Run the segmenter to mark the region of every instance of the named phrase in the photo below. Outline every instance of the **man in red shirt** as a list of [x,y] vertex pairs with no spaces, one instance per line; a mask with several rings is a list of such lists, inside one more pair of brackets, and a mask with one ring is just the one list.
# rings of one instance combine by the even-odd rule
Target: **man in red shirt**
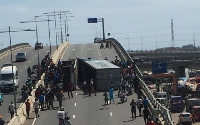
[[149,125],[157,125],[151,120],[146,124]]
[[29,118],[30,107],[30,103],[28,98],[27,101],[25,103],[26,107],[27,119]]

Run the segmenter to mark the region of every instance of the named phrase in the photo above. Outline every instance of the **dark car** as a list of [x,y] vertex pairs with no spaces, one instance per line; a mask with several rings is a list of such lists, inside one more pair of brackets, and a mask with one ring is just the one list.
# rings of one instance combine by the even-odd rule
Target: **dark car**
[[4,63],[1,68],[9,66],[13,66],[12,65],[11,63]]
[[35,46],[36,51],[38,49],[43,49],[43,44],[41,43],[36,43]]
[[101,43],[102,41],[102,39],[97,37],[94,39],[94,43]]
[[24,52],[20,52],[16,54],[15,60],[18,61],[25,61],[29,58],[27,58],[27,54]]

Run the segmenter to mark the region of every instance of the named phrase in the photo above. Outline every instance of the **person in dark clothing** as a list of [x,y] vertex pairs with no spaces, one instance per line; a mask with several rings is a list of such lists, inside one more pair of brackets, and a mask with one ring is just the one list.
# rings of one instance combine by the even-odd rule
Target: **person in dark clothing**
[[27,119],[29,118],[30,107],[30,103],[28,98],[27,101],[25,103],[26,107]]
[[71,94],[72,99],[73,97],[73,93],[72,92],[73,86],[71,82],[68,82],[67,86],[68,94],[69,99],[70,97],[70,92]]
[[5,122],[2,118],[0,114],[0,125],[4,125],[5,123]]
[[31,76],[31,69],[32,68],[28,67],[27,72],[29,79]]
[[136,119],[136,108],[137,104],[134,100],[133,98],[130,104],[131,108],[132,119],[133,117],[133,112]]
[[143,111],[143,115],[145,123],[146,124],[147,124],[149,113],[149,111],[146,107]]

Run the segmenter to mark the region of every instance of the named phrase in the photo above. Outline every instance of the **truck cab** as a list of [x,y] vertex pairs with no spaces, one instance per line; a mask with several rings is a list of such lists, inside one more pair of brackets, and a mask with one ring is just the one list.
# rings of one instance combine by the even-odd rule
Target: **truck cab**
[[12,72],[12,66],[6,66],[8,67],[3,67],[0,72],[0,90],[8,91],[9,90],[13,90],[14,86],[13,87],[13,83],[14,81],[15,89],[16,90],[18,88],[19,84],[18,71],[16,66],[13,66],[13,75]]

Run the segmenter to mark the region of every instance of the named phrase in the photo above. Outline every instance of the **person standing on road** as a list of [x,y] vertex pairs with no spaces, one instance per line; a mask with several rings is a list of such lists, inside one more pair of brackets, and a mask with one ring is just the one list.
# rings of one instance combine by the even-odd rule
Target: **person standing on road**
[[28,78],[32,77],[31,76],[31,68],[29,66],[27,70]]
[[154,107],[152,115],[153,113],[153,120],[156,124],[158,122],[159,112],[159,111],[155,105]]
[[149,115],[149,111],[146,107],[143,111],[143,115],[145,123],[145,125],[146,125],[148,120]]
[[86,85],[86,81],[85,78],[82,86],[83,86],[83,92],[85,96],[86,93],[86,89],[87,83]]
[[42,92],[39,97],[39,102],[41,105],[41,110],[44,110],[44,96]]
[[141,110],[143,107],[143,101],[140,97],[137,101],[137,107],[139,111],[139,116],[141,116]]
[[108,105],[108,94],[106,90],[103,95],[104,97],[105,104]]
[[0,125],[4,125],[5,123],[5,122],[2,118],[0,114]]
[[147,97],[145,97],[145,99],[143,101],[144,108],[148,108],[149,104]]
[[14,114],[15,107],[13,103],[12,101],[8,108],[8,111],[11,115],[11,120],[13,118]]
[[73,86],[71,82],[68,82],[67,84],[68,96],[70,99],[70,92],[71,94],[72,99],[73,97],[73,92],[72,94]]
[[133,113],[134,115],[136,120],[136,106],[137,104],[134,100],[133,98],[130,104],[131,108],[132,119],[133,117]]
[[110,99],[110,103],[111,105],[111,101],[112,99],[114,104],[114,90],[110,85],[109,92]]
[[36,118],[39,117],[39,112],[38,114],[39,110],[39,106],[40,104],[36,98],[34,103],[33,104],[33,108],[34,106]]
[[90,83],[90,95],[91,97],[91,93],[94,93],[96,97],[96,94],[94,85],[93,78]]
[[30,103],[28,98],[27,101],[25,103],[26,107],[27,119],[29,119],[30,106]]

